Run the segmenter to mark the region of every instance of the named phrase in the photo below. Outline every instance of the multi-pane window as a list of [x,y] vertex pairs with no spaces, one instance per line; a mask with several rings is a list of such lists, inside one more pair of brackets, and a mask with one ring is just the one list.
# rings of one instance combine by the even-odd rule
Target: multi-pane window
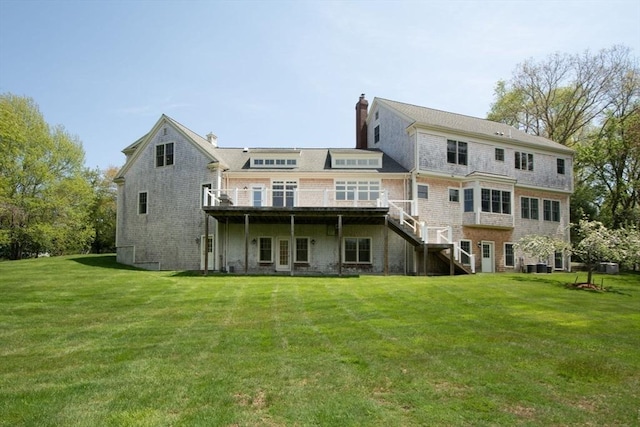
[[565,160],[560,158],[558,158],[557,161],[557,173],[563,175],[565,174]]
[[543,219],[546,221],[560,222],[560,201],[543,200]]
[[289,167],[297,167],[297,159],[293,158],[251,158],[252,167],[274,167],[278,168]]
[[521,218],[526,219],[539,220],[539,199],[535,198],[523,197],[521,199]]
[[471,248],[471,241],[469,240],[461,240],[460,243],[460,249],[465,252],[461,252],[460,260],[463,265],[470,265],[471,261],[470,262]]
[[474,210],[474,190],[471,188],[467,189],[464,189],[464,212],[473,212]]
[[141,214],[147,214],[147,192],[142,192],[138,194],[138,213]]
[[532,171],[534,170],[534,161],[533,154],[524,152],[515,152],[515,168],[518,169]]
[[344,238],[344,263],[371,263],[371,238]]
[[304,263],[309,263],[309,238],[296,238],[295,258],[295,262]]
[[456,141],[452,140],[447,140],[447,162],[450,163],[462,165],[467,165],[468,144],[465,142]]
[[335,184],[336,196],[336,200],[355,200],[356,195],[358,200],[378,200],[380,193],[380,185],[379,181],[336,181]]
[[457,189],[450,188],[449,191],[449,201],[452,202],[459,202],[459,190]]
[[563,269],[564,267],[564,256],[562,251],[556,251],[554,254],[554,268],[557,269]]
[[156,146],[156,167],[168,166],[174,164],[174,143],[167,143],[165,144],[160,144]]
[[507,191],[496,190],[483,188],[481,190],[481,207],[483,212],[510,214],[511,212],[511,193]]
[[498,161],[504,161],[504,158],[505,152],[503,148],[495,148],[495,160]]
[[374,129],[374,143],[378,143],[380,140],[380,125],[376,125]]
[[253,186],[251,190],[252,192],[252,206],[257,207],[261,207],[263,204],[263,196],[264,190],[262,186]]
[[273,262],[272,247],[272,237],[261,237],[259,240],[259,262]]
[[506,267],[514,267],[515,265],[514,244],[512,243],[505,243],[504,248],[504,262]]
[[272,186],[272,206],[277,207],[293,207],[295,202],[295,192],[297,188],[297,181],[273,181]]
[[420,199],[428,199],[428,189],[429,189],[428,185],[419,185],[421,184],[417,185],[417,197]]

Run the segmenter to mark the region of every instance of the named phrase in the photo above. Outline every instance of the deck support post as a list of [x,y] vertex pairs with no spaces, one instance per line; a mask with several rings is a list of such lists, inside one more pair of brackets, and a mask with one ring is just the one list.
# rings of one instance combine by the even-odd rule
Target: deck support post
[[204,210],[204,238],[201,242],[202,248],[202,253],[204,257],[204,266],[203,275],[207,277],[209,267],[208,258],[208,247],[209,225],[209,221],[208,217],[209,217],[208,213]]
[[450,275],[453,276],[455,275],[455,271],[454,252],[454,245],[452,244],[449,245],[450,253],[449,263],[450,265]]
[[427,276],[428,272],[428,245],[429,244],[425,243],[423,244],[423,248],[424,268],[424,275]]
[[295,262],[294,261],[295,239],[295,216],[291,214],[290,220],[291,224],[290,229],[290,240],[291,242],[289,246],[289,259],[291,268],[290,269],[290,276],[294,275]]
[[384,274],[386,277],[389,273],[389,234],[388,217],[388,213],[384,218]]
[[245,213],[245,234],[244,255],[244,273],[248,275],[248,261],[249,239],[249,215]]
[[342,251],[342,235],[343,231],[342,228],[342,215],[338,215],[338,268],[338,272],[339,276],[342,276],[342,260],[343,256]]

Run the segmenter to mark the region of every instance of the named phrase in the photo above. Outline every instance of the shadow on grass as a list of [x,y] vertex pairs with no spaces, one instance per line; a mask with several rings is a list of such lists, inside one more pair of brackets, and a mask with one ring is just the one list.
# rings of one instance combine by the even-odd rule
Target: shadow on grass
[[574,291],[590,292],[596,294],[609,293],[613,293],[626,296],[634,296],[630,293],[635,289],[629,288],[623,288],[610,286],[606,286],[606,278],[599,277],[600,280],[594,280],[601,289],[597,290],[576,287],[576,283],[581,283],[581,279],[586,279],[586,273],[582,274],[581,271],[576,277],[574,282],[569,282],[558,278],[554,278],[552,274],[531,274],[512,276],[512,279],[517,282],[539,283],[553,286],[562,289]]
[[92,267],[106,268],[110,269],[131,270],[140,271],[140,269],[135,267],[117,263],[116,259],[116,255],[109,254],[111,255],[84,256],[80,257],[70,258],[70,260],[74,261],[80,264]]

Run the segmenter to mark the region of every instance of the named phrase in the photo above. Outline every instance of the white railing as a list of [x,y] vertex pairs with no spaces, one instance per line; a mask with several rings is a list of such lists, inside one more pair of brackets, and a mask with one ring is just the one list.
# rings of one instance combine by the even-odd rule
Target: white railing
[[396,200],[392,201],[388,201],[389,212],[391,217],[398,219],[401,225],[406,226],[413,230],[414,234],[418,235],[424,241],[422,234],[423,223],[406,212],[406,210],[400,205],[407,205],[411,208],[413,205],[413,201],[409,200]]
[[301,189],[297,188],[283,189],[264,188],[256,189],[237,188],[220,190],[204,188],[202,198],[204,206],[217,206],[227,203],[236,206],[269,207],[274,206],[311,207],[389,207],[391,216],[399,219],[418,232],[418,221],[406,212],[413,210],[414,200],[389,200],[387,191],[383,189],[376,192],[366,192],[367,197],[360,198],[361,194],[357,191],[349,191],[330,189]]
[[[422,234],[425,243],[438,243],[453,244],[454,258],[458,262],[462,263],[463,256],[468,257],[470,264],[469,266],[472,272],[475,273],[475,255],[468,253],[461,248],[458,243],[453,241],[453,234],[451,226],[435,227],[424,226]],[[431,239],[432,235],[434,239]]]

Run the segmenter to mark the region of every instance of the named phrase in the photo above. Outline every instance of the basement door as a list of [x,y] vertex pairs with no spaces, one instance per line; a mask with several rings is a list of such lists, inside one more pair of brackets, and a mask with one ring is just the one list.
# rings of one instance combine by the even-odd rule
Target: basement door
[[291,271],[290,248],[290,242],[288,238],[277,238],[276,257],[276,271]]
[[[213,239],[213,235],[209,235],[208,239],[206,239],[207,248],[208,264],[208,270],[215,270],[215,266],[214,261],[215,261],[214,252]],[[200,253],[201,262],[200,266],[201,270],[204,270],[205,263],[205,259],[201,249]],[[204,244],[205,240],[205,236],[201,234],[201,244],[200,248],[202,248]]]
[[495,261],[494,242],[482,241],[481,246],[482,257],[481,270],[483,272],[494,272]]

